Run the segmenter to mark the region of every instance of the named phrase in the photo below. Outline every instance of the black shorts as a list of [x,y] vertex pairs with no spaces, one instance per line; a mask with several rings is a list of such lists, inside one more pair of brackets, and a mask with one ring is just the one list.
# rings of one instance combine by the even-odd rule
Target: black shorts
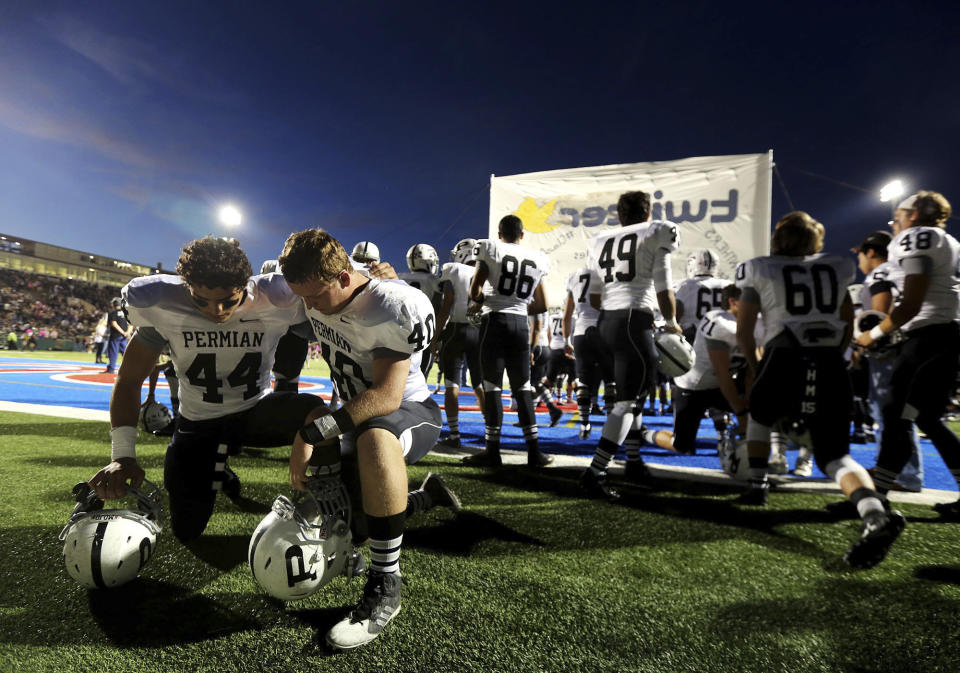
[[707,409],[716,408],[728,411],[732,411],[729,404],[719,388],[714,388],[703,390],[691,390],[674,387],[672,400],[675,414],[673,445],[679,452],[694,452],[697,434],[701,422]]
[[387,430],[399,439],[405,461],[408,465],[415,463],[424,457],[435,445],[442,427],[442,414],[439,406],[433,399],[428,398],[420,402],[410,400],[402,402],[397,410],[389,414],[372,418],[358,424],[355,429],[341,440],[341,453],[347,457],[355,452],[355,440],[366,431],[375,428]]
[[197,421],[181,416],[166,452],[164,466],[164,483],[168,494],[171,525],[176,536],[183,540],[195,539],[202,533],[212,513],[217,491],[223,487],[226,459],[233,448],[241,446],[267,447],[290,446],[310,411],[325,404],[315,395],[291,393],[270,393],[249,410],[215,419]]
[[778,337],[766,347],[750,396],[750,415],[761,424],[772,426],[778,421],[801,421],[810,434],[817,465],[822,466],[849,453],[850,415],[852,404],[852,390],[844,359],[839,348],[828,347],[818,348],[780,347],[775,343]]
[[601,311],[598,326],[601,337],[608,348],[612,352],[614,367],[614,378],[617,389],[617,401],[633,401],[650,390],[656,382],[657,366],[657,358],[653,335],[653,315],[649,312],[636,309],[624,309],[611,311]]
[[890,383],[891,393],[888,408],[884,410],[884,417],[898,418],[909,417],[914,413],[907,408],[919,411],[918,415],[940,418],[943,413],[955,388],[960,352],[960,328],[955,322],[936,325],[911,330],[903,343],[900,354],[891,374]]
[[440,366],[446,381],[453,381],[459,385],[463,358],[466,357],[470,377],[471,385],[475,388],[482,385],[479,342],[479,329],[468,323],[449,323],[444,330],[441,342]]
[[601,380],[611,384],[614,380],[612,354],[601,338],[599,330],[595,325],[586,329],[583,335],[573,336],[576,378],[584,385],[593,390],[597,389]]
[[551,383],[555,383],[560,376],[565,374],[572,380],[575,374],[574,367],[574,360],[566,356],[564,349],[548,349],[547,354],[546,377]]
[[520,389],[525,386],[529,387],[531,378],[530,365],[529,329],[526,316],[495,312],[484,315],[480,330],[481,362],[484,381],[492,384],[496,387],[502,387],[504,370],[506,371],[513,394],[517,394]]

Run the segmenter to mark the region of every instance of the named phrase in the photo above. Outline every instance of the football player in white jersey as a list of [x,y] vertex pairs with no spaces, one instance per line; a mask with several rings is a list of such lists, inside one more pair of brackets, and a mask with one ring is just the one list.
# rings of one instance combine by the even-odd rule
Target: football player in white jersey
[[[430,302],[435,314],[439,309],[442,298],[441,280],[437,274],[439,267],[439,258],[435,249],[430,245],[421,243],[413,246],[409,249],[406,256],[409,272],[398,274],[399,278],[422,292]],[[428,373],[433,363],[433,353],[429,348],[422,353],[421,362],[421,368],[425,377]]]
[[[621,228],[600,234],[591,241],[589,260],[600,281],[600,287],[590,289],[591,304],[602,311],[598,320],[599,333],[613,355],[617,401],[607,417],[592,462],[580,479],[579,487],[586,496],[616,500],[620,496],[607,482],[606,467],[632,431],[639,434],[641,428],[643,395],[655,387],[658,361],[654,344],[654,310],[659,307],[667,330],[678,333],[680,329],[675,317],[675,302],[671,279],[671,254],[679,248],[679,230],[674,223],[667,221],[650,221],[650,197],[646,192],[636,191],[620,195],[617,207]],[[638,481],[647,478],[646,469],[638,451],[630,451],[625,472],[628,479]]]
[[437,315],[437,334],[431,347],[437,355],[444,378],[444,407],[450,434],[438,443],[450,448],[460,448],[459,415],[459,391],[463,359],[467,360],[471,383],[480,408],[484,409],[483,393],[479,345],[479,329],[468,321],[469,289],[476,265],[476,239],[465,239],[457,243],[452,252],[453,261],[443,265],[440,278],[443,289],[443,299]]
[[227,455],[240,446],[276,446],[291,443],[308,412],[323,402],[316,396],[292,393],[270,393],[270,373],[277,344],[292,324],[304,321],[301,302],[277,273],[251,277],[251,264],[235,241],[207,236],[183,247],[177,266],[178,276],[158,275],[135,278],[122,289],[125,311],[138,330],[124,358],[111,397],[111,462],[88,482],[102,500],[123,497],[128,480],[135,488],[141,485],[145,474],[137,463],[135,449],[137,419],[142,384],[154,368],[158,356],[167,346],[179,380],[179,419],[166,454],[164,470],[173,533],[185,542],[200,537],[213,511],[216,493],[221,490],[233,498],[239,497],[239,481],[227,465]]
[[499,240],[483,239],[478,241],[476,250],[477,264],[470,288],[471,312],[482,311],[480,334],[481,361],[485,396],[485,451],[465,460],[469,464],[498,467],[502,464],[500,453],[500,435],[503,417],[501,393],[504,370],[508,376],[511,390],[518,402],[518,415],[527,448],[527,464],[531,467],[540,467],[551,463],[553,459],[540,451],[532,394],[530,337],[527,316],[544,312],[548,306],[541,279],[549,270],[549,259],[543,253],[522,247],[518,244],[523,236],[523,223],[516,215],[507,215],[500,220],[498,227]]
[[[577,400],[580,418],[580,439],[588,439],[591,429],[590,414],[597,403],[600,380],[604,381],[605,397],[615,395],[615,384],[613,378],[613,362],[611,354],[600,336],[597,326],[600,311],[591,305],[589,297],[591,287],[599,287],[599,276],[588,265],[568,276],[563,317],[563,331],[566,353],[574,355]],[[612,397],[608,406],[612,406]]]
[[[867,236],[858,250],[858,268],[865,274],[860,301],[864,311],[878,311],[888,315],[899,299],[904,270],[888,261],[888,247],[892,237],[887,231],[876,231]],[[876,348],[864,349],[868,380],[868,398],[871,414],[878,426],[877,437],[882,439],[883,425],[882,410],[890,398],[890,378],[899,348],[895,346],[887,348]],[[923,476],[922,454],[919,450],[919,439],[915,424],[910,432],[911,456],[897,478],[896,484],[907,490],[918,492],[922,490]]]
[[558,312],[548,312],[532,317],[538,333],[535,343],[531,344],[532,359],[531,372],[531,380],[535,388],[534,401],[534,409],[542,402],[547,406],[550,418],[550,427],[556,426],[563,415],[553,396],[553,385],[565,371],[565,361],[573,365],[573,360],[568,358],[564,350],[564,339],[562,335],[562,315]]
[[733,376],[733,371],[738,365],[745,366],[746,362],[739,350],[736,338],[737,319],[741,290],[732,284],[722,288],[723,309],[713,309],[707,312],[700,321],[694,345],[695,361],[690,371],[674,380],[674,395],[675,415],[673,444],[677,452],[688,455],[694,455],[697,432],[705,411],[710,407],[735,412],[740,428],[746,427],[747,402],[745,396],[738,388]]
[[728,282],[715,277],[720,262],[716,252],[708,248],[704,248],[689,254],[687,261],[688,277],[680,282],[675,289],[677,320],[687,341],[693,344],[696,337],[698,325],[708,311],[723,308],[721,297],[722,289]]
[[[960,441],[941,418],[951,394],[955,388],[960,348],[960,329],[957,324],[958,266],[960,262],[960,243],[944,230],[952,211],[950,204],[941,194],[931,191],[921,191],[899,203],[894,216],[896,235],[888,249],[889,261],[902,269],[904,274],[901,300],[881,323],[856,339],[860,345],[866,347],[898,328],[904,333],[904,343],[890,377],[890,397],[883,411],[883,432],[875,477],[879,492],[887,492],[909,458],[911,448],[909,438],[911,425],[915,423],[932,441],[955,479],[960,483]],[[960,500],[934,507],[947,520],[960,521]]]
[[[797,210],[778,221],[771,242],[772,256],[754,258],[737,266],[736,281],[742,292],[738,316],[737,338],[754,380],[749,396],[748,442],[750,487],[739,499],[742,504],[765,505],[768,496],[767,467],[769,456],[769,427],[780,421],[801,421],[809,436],[817,464],[824,473],[836,481],[846,496],[853,502],[863,521],[861,535],[844,554],[844,560],[853,567],[867,568],[880,563],[906,524],[900,512],[886,510],[868,472],[849,455],[849,416],[853,398],[843,356],[851,335],[853,307],[847,288],[856,276],[851,258],[819,253],[823,246],[824,226],[805,213]],[[757,363],[754,335],[758,314],[762,314],[764,337],[762,362]]]
[[[293,292],[302,297],[310,323],[345,403],[337,412],[321,406],[311,413],[293,444],[290,461],[291,484],[300,491],[306,487],[308,464],[314,453],[329,455],[328,447],[339,439],[340,451],[355,454],[359,470],[363,512],[367,522],[372,564],[361,600],[351,614],[332,627],[325,639],[336,649],[352,649],[373,640],[400,609],[399,560],[407,509],[406,464],[415,462],[434,446],[442,426],[441,410],[431,398],[419,365],[420,355],[433,338],[436,324],[432,306],[423,293],[402,282],[373,280],[353,269],[343,247],[329,233],[317,228],[290,235],[279,258],[282,271]],[[339,470],[337,451],[324,467]]]

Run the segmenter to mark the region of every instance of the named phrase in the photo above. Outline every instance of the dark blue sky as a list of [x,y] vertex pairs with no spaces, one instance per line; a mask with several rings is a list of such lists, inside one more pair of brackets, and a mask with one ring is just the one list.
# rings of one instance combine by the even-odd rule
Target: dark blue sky
[[[900,176],[910,187],[939,189],[960,208],[960,45],[957,3],[897,2],[791,3],[630,3],[421,2],[409,3],[77,2],[5,3],[0,9],[0,232],[172,268],[180,247],[195,236],[226,230],[214,220],[217,205],[230,200],[244,209],[245,223],[235,232],[255,265],[276,255],[288,232],[323,225],[349,247],[358,240],[375,240],[386,259],[403,268],[406,248],[419,241],[434,244],[443,259],[457,239],[486,234],[488,175],[707,155],[764,152],[771,148],[795,207],[807,210],[827,225],[827,249],[842,252],[890,218],[875,194],[887,180]],[[778,180],[774,181],[774,218],[790,209]],[[810,173],[871,190],[862,193]]]

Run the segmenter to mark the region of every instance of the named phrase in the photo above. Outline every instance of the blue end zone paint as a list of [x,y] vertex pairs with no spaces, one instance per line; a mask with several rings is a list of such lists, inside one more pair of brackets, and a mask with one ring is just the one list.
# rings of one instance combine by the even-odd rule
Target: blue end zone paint
[[[110,386],[54,380],[50,377],[65,370],[63,366],[79,366],[90,367],[90,363],[5,358],[0,355],[0,399],[13,402],[77,407],[105,411],[109,409]],[[579,440],[579,421],[577,411],[568,412],[556,427],[548,427],[549,418],[545,411],[537,414],[540,425],[538,431],[541,449],[549,453],[584,456],[592,455],[606,416],[591,416],[593,428],[589,440]],[[698,433],[697,454],[693,456],[677,456],[671,452],[648,446],[640,448],[646,461],[657,464],[720,469],[720,461],[716,453],[716,434],[710,419],[704,419]],[[924,465],[924,487],[957,491],[957,485],[933,445],[927,439],[921,439]],[[462,409],[459,416],[462,441],[468,445],[483,446],[484,428],[481,413]],[[504,448],[524,449],[522,430],[514,425],[516,412],[505,412],[501,443]],[[866,467],[875,465],[877,449],[875,444],[854,445],[850,447],[852,457]],[[652,429],[672,430],[673,416],[644,416],[644,424]],[[470,387],[462,387],[460,400],[462,405],[475,404]],[[156,399],[170,407],[169,393],[166,387],[157,387]],[[329,391],[329,382],[323,378],[303,376],[302,381],[324,385],[324,392]],[[791,449],[787,454],[791,469],[796,461],[797,451]],[[32,372],[9,372],[12,368],[37,369]],[[812,478],[826,478],[815,466]],[[443,405],[443,395],[434,395],[432,399]],[[509,391],[504,390],[504,399],[509,400]],[[103,371],[99,366],[90,371]],[[622,452],[616,457],[624,459]]]

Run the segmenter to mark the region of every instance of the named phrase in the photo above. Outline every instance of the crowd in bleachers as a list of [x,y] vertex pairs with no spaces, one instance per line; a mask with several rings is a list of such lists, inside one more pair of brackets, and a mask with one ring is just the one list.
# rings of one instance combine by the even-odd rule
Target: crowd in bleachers
[[0,269],[0,325],[4,334],[13,333],[17,335],[20,348],[26,348],[38,338],[65,339],[77,342],[78,348],[85,349],[92,341],[96,325],[103,317],[112,297],[116,296],[118,289],[114,287],[9,269]]

